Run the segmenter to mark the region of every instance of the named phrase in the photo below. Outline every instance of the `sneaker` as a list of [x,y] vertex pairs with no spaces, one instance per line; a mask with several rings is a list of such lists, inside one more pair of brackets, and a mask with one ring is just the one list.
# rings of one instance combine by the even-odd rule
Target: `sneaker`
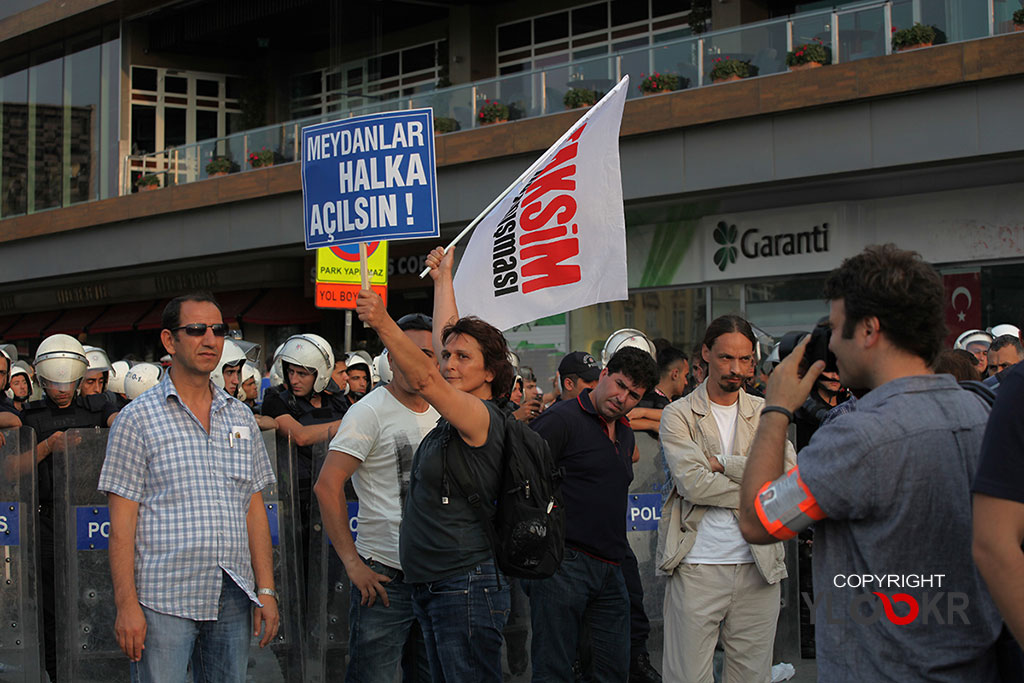
[[662,678],[658,671],[651,665],[649,653],[644,652],[632,658],[630,669],[629,683],[662,683]]

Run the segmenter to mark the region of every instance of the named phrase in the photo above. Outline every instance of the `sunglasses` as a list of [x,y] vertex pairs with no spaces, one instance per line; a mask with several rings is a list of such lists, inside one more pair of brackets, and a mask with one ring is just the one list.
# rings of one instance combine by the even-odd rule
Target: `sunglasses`
[[184,330],[188,336],[203,337],[209,328],[216,337],[225,337],[229,330],[228,325],[223,323],[218,323],[210,325],[203,323],[190,323],[192,324],[183,325],[173,328],[169,331],[175,332],[180,330]]

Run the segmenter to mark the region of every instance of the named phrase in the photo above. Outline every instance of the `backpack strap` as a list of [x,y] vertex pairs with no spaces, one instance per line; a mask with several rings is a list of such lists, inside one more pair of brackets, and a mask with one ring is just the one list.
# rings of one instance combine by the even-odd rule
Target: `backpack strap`
[[[484,530],[491,548],[495,566],[495,577],[500,590],[501,582],[498,570],[497,548],[498,544],[497,533],[484,505],[480,494],[478,479],[469,469],[464,457],[461,453],[455,455],[449,461],[448,452],[450,443],[450,431],[455,428],[449,423],[447,427],[449,431],[449,436],[445,440],[442,452],[442,486],[445,502],[448,494],[448,477],[450,472],[452,478],[452,482],[467,501],[477,517]],[[494,413],[491,413],[491,419],[494,419]],[[507,421],[505,427],[507,429]]]

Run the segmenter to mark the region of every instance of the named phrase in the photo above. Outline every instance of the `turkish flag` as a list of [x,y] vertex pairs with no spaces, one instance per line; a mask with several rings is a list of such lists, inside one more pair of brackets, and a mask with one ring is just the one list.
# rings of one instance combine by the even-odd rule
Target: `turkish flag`
[[981,302],[980,271],[964,273],[950,274],[943,276],[946,299],[945,310],[945,321],[949,331],[949,335],[947,339],[947,348],[951,348],[959,335],[968,330],[981,328]]

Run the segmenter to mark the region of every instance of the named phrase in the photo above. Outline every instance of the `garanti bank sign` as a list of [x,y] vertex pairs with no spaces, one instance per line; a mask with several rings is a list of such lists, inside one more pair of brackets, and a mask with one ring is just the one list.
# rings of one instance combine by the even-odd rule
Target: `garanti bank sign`
[[836,266],[848,255],[843,233],[845,218],[841,207],[832,206],[823,211],[752,212],[743,214],[710,216],[702,219],[702,236],[704,243],[703,269],[706,280],[730,279],[771,276],[830,270]]

